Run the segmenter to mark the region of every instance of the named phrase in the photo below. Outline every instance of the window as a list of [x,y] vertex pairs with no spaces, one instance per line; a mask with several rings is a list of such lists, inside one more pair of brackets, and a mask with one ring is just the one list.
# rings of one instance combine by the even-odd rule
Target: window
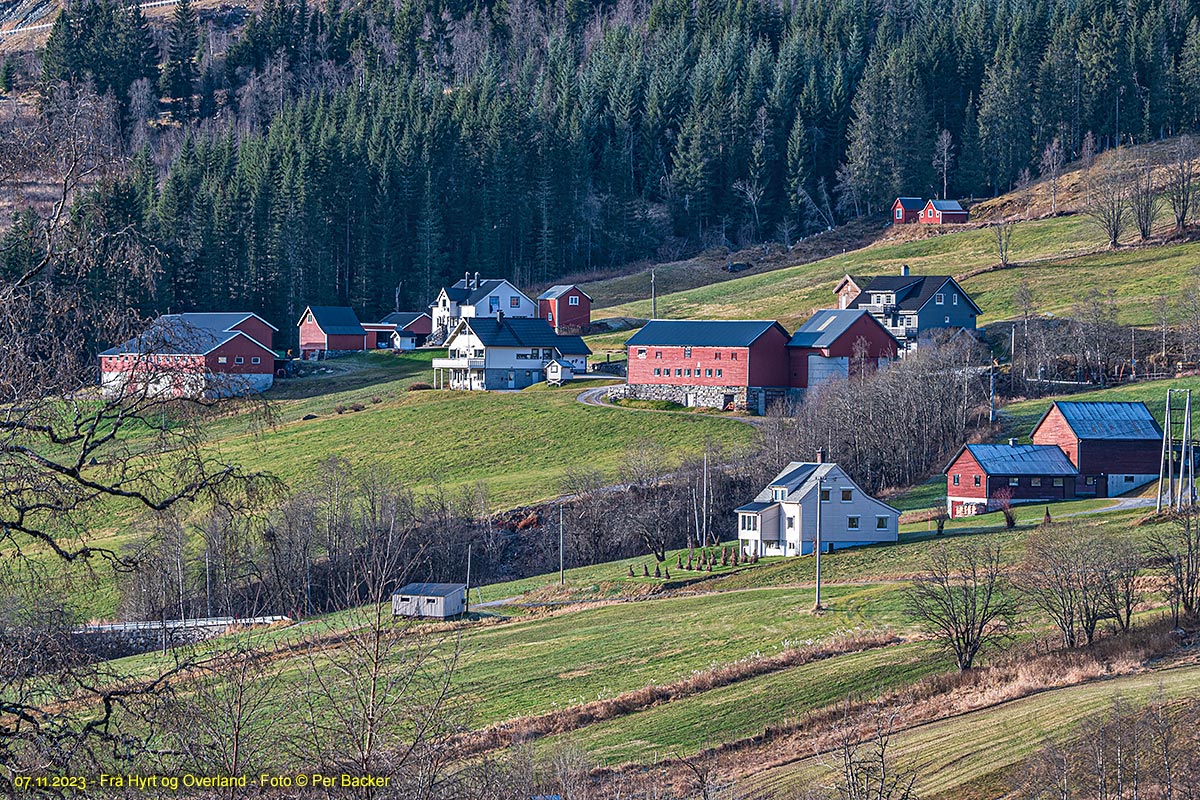
[[676,368],[675,371],[675,376],[677,377],[681,377],[683,372],[681,368]]
[[722,369],[719,368],[715,370],[716,377],[722,377],[723,373]]
[[782,501],[786,499],[788,489],[779,487],[772,487],[772,497],[774,501]]
[[553,312],[547,312],[547,320],[549,324],[553,325]]
[[499,310],[500,304],[500,298],[493,296],[488,298],[489,302],[489,307],[490,311],[494,313]]
[[691,377],[693,371],[689,368],[684,369],[685,377]]
[[952,477],[952,486],[960,486],[960,475],[955,473]]
[[1124,483],[1126,483],[1130,484],[1134,483],[1134,476],[1132,475],[1125,475],[1124,478]]
[[428,604],[432,604],[436,603],[436,599],[434,598],[426,598],[426,603]]
[[1030,483],[1031,486],[1036,487],[1040,487],[1042,484],[1042,479],[1039,477],[1032,477]]
[[787,517],[787,529],[794,529],[795,525],[795,519],[792,517]]
[[684,358],[692,358],[692,347],[684,347]]
[[911,328],[915,328],[917,324],[917,317],[914,315],[909,315],[905,317],[905,327]]
[[400,597],[401,602],[410,602],[412,598],[404,596]]
[[257,365],[261,363],[261,358],[259,357],[252,357],[251,359],[251,363],[255,365]]
[[241,356],[236,356],[234,360],[235,365],[239,365],[244,364],[244,358]]
[[1015,487],[1020,485],[1019,477],[1013,476],[1008,478],[1008,485],[1011,487]]
[[1060,477],[1053,479],[1053,486],[1058,487],[1064,487],[1064,479]]
[[973,482],[975,487],[979,487],[981,484],[981,476],[979,475],[974,475],[974,480]]
[[306,321],[305,319],[306,324],[313,324],[314,320],[313,314],[310,311],[306,316]]
[[949,324],[950,322],[950,316],[946,315],[944,320],[945,324]]
[[738,359],[738,355],[736,351],[731,353],[730,358],[732,360],[736,360]]
[[713,377],[713,370],[710,368],[705,370],[705,377],[709,378]]
[[554,357],[554,352],[552,348],[543,348],[542,353],[542,358],[546,359],[550,359]]
[[510,308],[520,308],[520,298],[517,296],[510,296]]
[[898,219],[902,219],[903,215],[902,209],[897,209],[895,212],[895,218]]
[[853,498],[852,495],[852,489],[844,488],[841,491],[841,502],[851,502]]
[[1085,480],[1085,485],[1091,486],[1095,484],[1095,476],[1088,476]]
[[944,305],[944,294],[938,292],[935,296],[935,305]]
[[851,516],[847,518],[847,528],[850,530],[858,530],[860,526],[860,518],[857,516]]
[[888,527],[888,517],[884,516],[877,516],[876,521],[876,530],[886,530]]
[[219,356],[218,359],[218,364],[226,364],[227,362],[227,357],[223,356]]
[[662,351],[656,351],[655,355],[655,359],[657,360],[661,360],[663,356]]
[[569,296],[568,301],[569,306],[577,306],[580,304],[579,300],[581,299],[577,296]]
[[[643,348],[638,348],[636,355],[638,359],[645,359],[647,351]],[[533,355],[536,356],[536,350]]]
[[958,303],[958,297],[959,297],[957,293],[953,293],[952,296],[952,305],[957,305]]
[[830,490],[823,488],[820,491],[820,499],[822,502],[826,502],[830,500]]
[[661,376],[661,369],[656,367],[653,371],[654,376]]
[[716,351],[713,356],[715,361],[716,360],[721,360],[721,353],[720,351]]

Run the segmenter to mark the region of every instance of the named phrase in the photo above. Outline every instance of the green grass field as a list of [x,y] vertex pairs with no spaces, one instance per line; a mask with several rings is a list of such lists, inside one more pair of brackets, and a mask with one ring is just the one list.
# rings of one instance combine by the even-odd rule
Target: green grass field
[[[882,241],[869,247],[809,263],[658,296],[658,316],[669,318],[774,318],[793,328],[808,317],[814,309],[834,306],[833,286],[845,274],[867,275],[896,274],[905,263],[917,274],[971,275],[961,282],[983,310],[980,325],[1015,317],[1013,295],[1022,280],[1029,282],[1039,313],[1066,314],[1085,287],[1098,287],[1115,291],[1120,322],[1145,326],[1154,322],[1153,302],[1161,293],[1173,294],[1182,281],[1190,278],[1200,251],[1200,243],[1161,243],[1151,246],[1124,246],[1115,251],[1105,251],[1099,231],[1084,216],[1072,215],[1016,223],[1012,240],[1012,268],[980,273],[998,263],[992,229],[985,228],[964,230],[912,241]],[[594,316],[649,318],[649,298],[595,309]],[[606,296],[602,288],[595,288],[597,298]]]

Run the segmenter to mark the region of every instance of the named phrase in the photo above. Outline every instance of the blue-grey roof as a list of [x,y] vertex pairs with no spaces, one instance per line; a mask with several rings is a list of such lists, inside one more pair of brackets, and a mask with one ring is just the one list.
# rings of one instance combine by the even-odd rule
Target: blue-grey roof
[[877,293],[895,294],[897,308],[906,311],[918,311],[927,304],[934,301],[936,294],[943,291],[948,282],[978,314],[982,313],[981,309],[951,276],[931,275],[922,276],[912,275],[873,276],[866,285],[858,284],[863,287],[861,293],[849,304],[849,308],[857,308],[870,303],[872,294]]
[[769,507],[774,504],[770,502],[759,502],[755,501],[742,505],[735,509],[735,512],[739,512],[756,513]]
[[539,295],[538,299],[554,299],[560,297],[573,289],[577,289],[586,297],[590,300],[593,299],[577,286],[573,284],[567,285],[556,285],[551,287]]
[[309,306],[307,311],[311,311],[316,322],[324,333],[328,335],[366,335],[352,307]]
[[465,584],[459,583],[437,583],[413,582],[396,591],[395,595],[408,595],[440,597],[446,597],[465,590]]
[[452,285],[443,289],[446,293],[449,299],[459,305],[474,306],[506,282],[502,279],[488,279],[480,280],[476,288],[475,280],[460,279]]
[[826,348],[831,346],[862,316],[870,317],[869,313],[862,309],[824,309],[816,312],[798,329],[789,342],[789,347]]
[[554,348],[566,355],[586,355],[592,352],[579,336],[568,336],[560,335],[543,319],[518,317],[498,319],[494,317],[464,318],[461,324],[465,325],[478,337],[485,347],[527,347]]
[[971,454],[987,474],[997,476],[1025,475],[1044,476],[1074,476],[1078,471],[1060,448],[1052,445],[969,444],[963,448]]
[[907,210],[920,210],[925,206],[925,201],[919,197],[898,197],[896,201],[900,203],[901,207]]
[[399,330],[404,328],[422,316],[428,316],[427,312],[393,312],[384,317],[380,322],[383,324],[395,324]]
[[767,320],[650,320],[626,342],[626,346],[684,346],[707,347],[748,347],[773,327],[778,329],[786,336],[787,332],[777,321]]
[[266,345],[239,331],[230,329],[255,314],[243,312],[215,312],[211,313],[191,313],[162,315],[150,323],[140,335],[100,353],[105,356],[129,354],[197,355],[207,353],[237,336],[245,336],[266,349]]
[[965,210],[958,201],[952,200],[931,200],[930,202],[935,209],[940,211],[963,212]]
[[1099,402],[1059,401],[1054,403],[1041,420],[1056,406],[1077,437],[1082,440],[1161,440],[1163,436],[1162,429],[1143,402]]

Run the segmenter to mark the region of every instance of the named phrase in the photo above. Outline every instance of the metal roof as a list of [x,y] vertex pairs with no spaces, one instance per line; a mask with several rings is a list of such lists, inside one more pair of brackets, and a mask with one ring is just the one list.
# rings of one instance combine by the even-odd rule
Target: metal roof
[[969,444],[964,446],[950,463],[957,461],[963,450],[968,451],[988,475],[998,476],[1021,475],[1050,476],[1072,476],[1077,474],[1077,470],[1060,448],[1054,445]]
[[580,293],[590,301],[592,298],[576,285],[571,284],[569,285],[556,285],[551,287],[539,295],[538,299],[554,299],[560,297],[573,289],[578,289]]
[[960,212],[964,212],[965,210],[958,201],[952,200],[930,200],[929,203],[937,210],[941,211]]
[[198,355],[207,353],[236,337],[243,336],[274,355],[265,345],[243,332],[230,329],[255,314],[239,313],[191,313],[163,315],[152,321],[142,333],[135,337],[100,353],[105,357],[125,354]]
[[352,307],[309,306],[307,310],[312,313],[316,322],[323,332],[328,335],[366,335]]
[[906,311],[917,311],[934,299],[936,294],[943,291],[948,283],[953,284],[953,289],[975,310],[976,314],[982,313],[978,306],[951,276],[937,275],[892,275],[872,277],[862,289],[861,293],[849,304],[849,308],[857,308],[871,303],[871,294],[886,293],[895,295],[897,308]]
[[1035,431],[1056,406],[1079,440],[1147,440],[1160,441],[1163,436],[1162,429],[1143,402],[1107,402],[1055,401],[1037,424]]
[[393,595],[407,595],[441,597],[447,597],[467,589],[464,583],[437,583],[413,582],[396,591]]
[[414,312],[393,312],[384,317],[380,322],[386,324],[395,324],[398,329],[406,328],[410,324],[423,316],[428,316],[427,312],[416,311]]
[[867,311],[860,309],[823,309],[816,312],[798,329],[791,339],[788,347],[827,348],[831,346],[862,316],[870,317]]
[[919,197],[898,197],[896,202],[900,204],[903,209],[910,210],[920,210],[924,207],[925,203],[924,199]]
[[761,502],[755,501],[742,505],[735,509],[735,512],[758,513],[774,504],[770,502]]
[[556,348],[559,352],[569,355],[586,355],[592,352],[579,336],[558,335],[545,319],[517,317],[498,319],[494,317],[477,317],[475,318],[464,318],[460,324],[470,329],[486,347],[529,347]]
[[708,347],[748,347],[773,327],[778,328],[786,337],[788,333],[778,322],[771,320],[650,320],[626,342],[626,346],[685,346]]

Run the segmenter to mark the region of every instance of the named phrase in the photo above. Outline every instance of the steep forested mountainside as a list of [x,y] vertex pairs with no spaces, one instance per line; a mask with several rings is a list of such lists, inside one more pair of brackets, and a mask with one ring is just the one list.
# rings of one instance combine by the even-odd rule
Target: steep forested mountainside
[[[639,259],[675,256],[712,244],[787,241],[857,215],[876,213],[896,195],[991,196],[1054,166],[1122,142],[1151,140],[1194,129],[1200,121],[1200,3],[1186,0],[1048,0],[1036,3],[964,0],[882,3],[871,0],[672,0],[597,2],[413,0],[368,2],[271,0],[235,34],[180,5],[163,35],[153,35],[140,12],[101,1],[63,13],[47,43],[39,78],[43,94],[65,81],[84,82],[112,95],[113,130],[128,154],[125,167],[105,178],[79,222],[100,230],[135,226],[155,247],[159,279],[118,299],[142,310],[248,307],[286,324],[309,302],[352,303],[367,313],[423,304],[438,283],[467,269],[531,284]],[[9,243],[35,239],[36,220],[24,216],[8,232]]]

